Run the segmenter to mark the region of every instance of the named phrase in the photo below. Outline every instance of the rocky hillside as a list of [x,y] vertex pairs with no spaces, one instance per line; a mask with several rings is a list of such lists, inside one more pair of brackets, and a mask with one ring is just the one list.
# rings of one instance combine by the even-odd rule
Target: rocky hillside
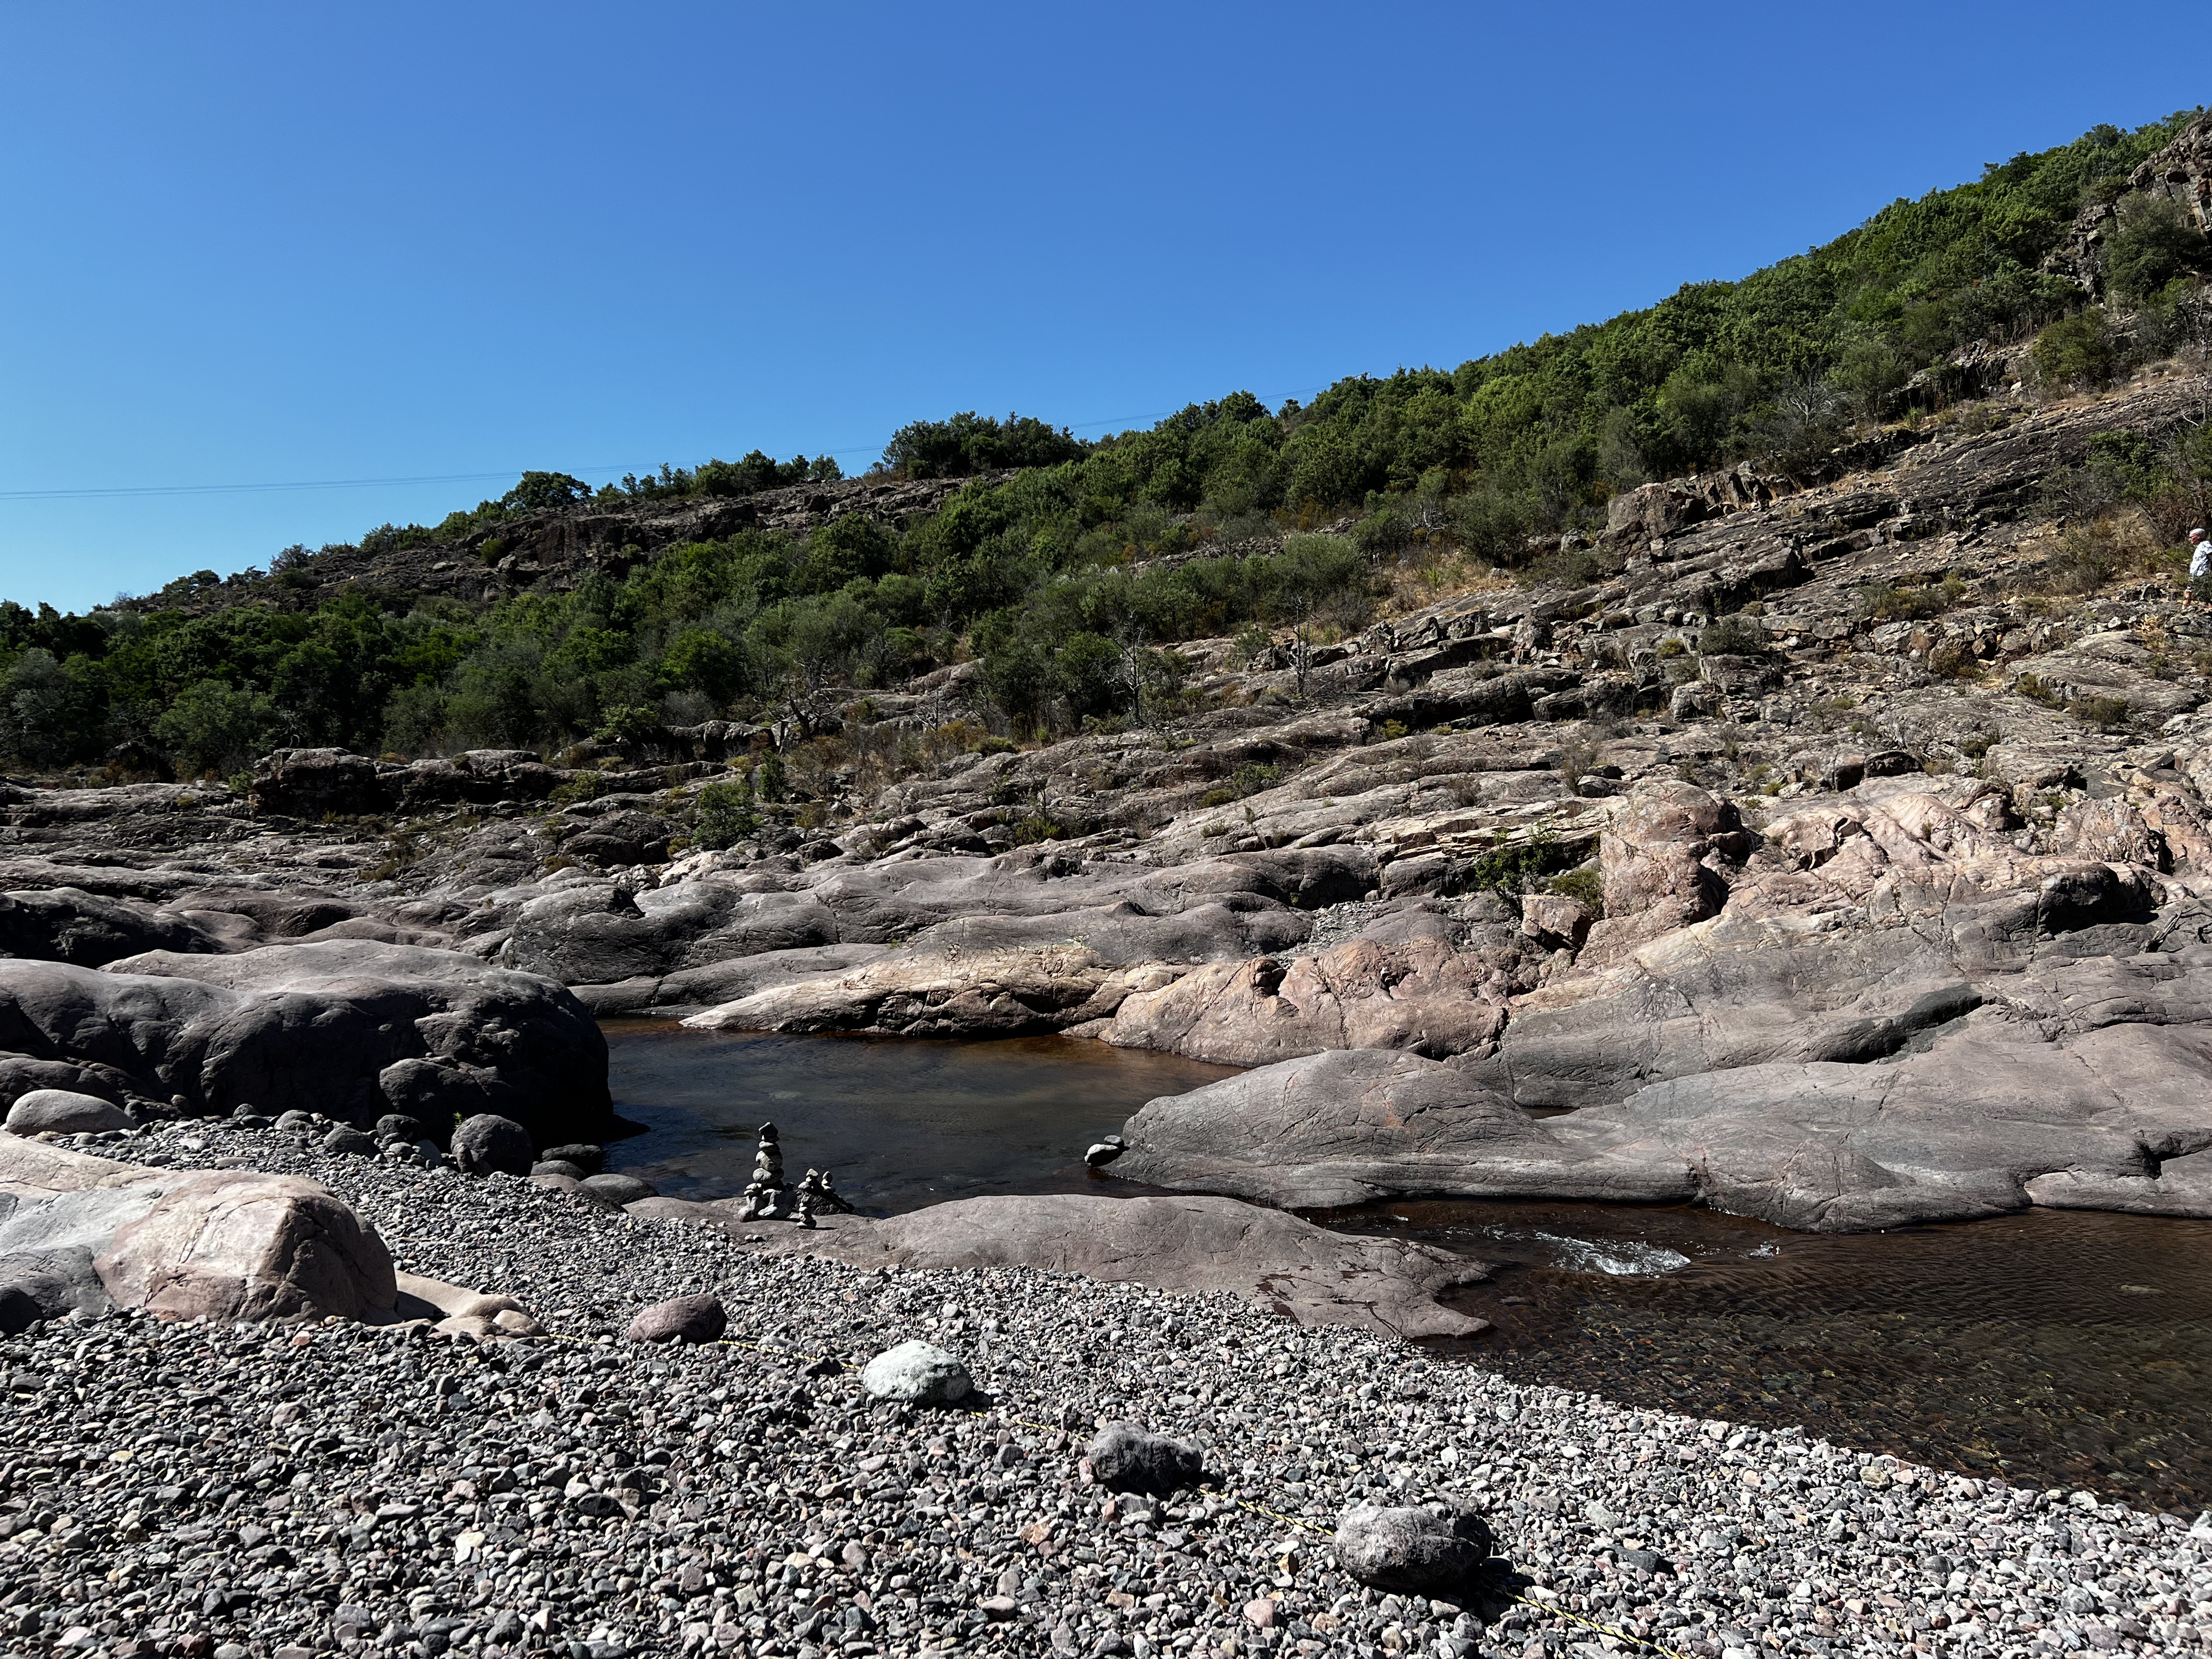
[[465,537],[334,545],[269,579],[256,573],[172,585],[157,595],[131,600],[126,607],[147,613],[172,610],[197,617],[243,606],[301,612],[348,594],[488,604],[529,592],[565,592],[591,572],[619,579],[666,548],[757,529],[802,537],[848,514],[861,514],[902,532],[936,510],[969,478],[911,480],[866,477],[787,486],[748,495],[592,502],[539,509],[472,529]]
[[142,951],[219,957],[334,936],[436,949],[560,981],[599,1012],[672,1009],[717,1028],[976,1036],[1052,1030],[1261,1068],[1138,1115],[1121,1167],[1146,1181],[1306,1206],[1409,1192],[1692,1198],[1804,1227],[1866,1227],[2049,1203],[2212,1214],[2212,1121],[2197,1107],[2212,814],[2212,611],[2187,599],[2172,541],[2122,497],[2075,513],[2100,455],[2162,444],[2206,418],[2203,370],[2170,365],[2103,398],[1972,404],[1863,470],[1801,490],[1739,469],[1625,495],[1573,580],[1449,591],[1337,642],[1194,641],[1187,683],[1146,725],[1021,746],[988,734],[973,665],[951,666],[899,693],[830,692],[836,720],[667,730],[558,767],[521,751],[399,764],[325,750],[272,754],[245,794],[211,787],[11,791],[3,810],[8,949],[25,960],[4,1043],[17,1087],[62,1082],[161,1111],[175,1094],[155,1054],[129,1059],[39,1009],[40,959],[127,974]]

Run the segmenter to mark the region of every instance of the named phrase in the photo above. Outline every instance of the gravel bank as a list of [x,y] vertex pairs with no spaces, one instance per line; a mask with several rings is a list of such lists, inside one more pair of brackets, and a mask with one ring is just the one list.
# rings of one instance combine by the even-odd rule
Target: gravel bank
[[[568,1340],[491,1349],[356,1327],[166,1326],[137,1317],[47,1325],[0,1346],[9,1396],[0,1460],[0,1650],[302,1658],[319,1652],[719,1653],[804,1659],[959,1650],[1148,1655],[1247,1651],[1543,1655],[1616,1650],[1568,1611],[1687,1654],[2197,1652],[2212,1635],[2212,1525],[1942,1475],[1781,1433],[1622,1409],[1584,1395],[1513,1387],[1471,1367],[1344,1329],[1307,1331],[1228,1297],[1181,1297],[1024,1270],[875,1274],[814,1259],[767,1259],[684,1224],[635,1219],[501,1176],[482,1181],[302,1151],[276,1133],[192,1127],[100,1146],[102,1154],[195,1165],[234,1159],[323,1179],[380,1227],[405,1269],[515,1294]],[[1464,1607],[1365,1592],[1335,1569],[1322,1536],[1240,1506],[1239,1498],[1329,1527],[1343,1507],[1451,1491],[1481,1502],[1512,1565]],[[1123,1416],[1200,1443],[1217,1485],[1156,1505],[1083,1486],[1077,1461],[1096,1421]],[[888,1408],[797,1353],[856,1360],[915,1335],[964,1353],[988,1402],[975,1413]],[[640,1304],[702,1290],[719,1293],[746,1346],[642,1350],[617,1339]]]

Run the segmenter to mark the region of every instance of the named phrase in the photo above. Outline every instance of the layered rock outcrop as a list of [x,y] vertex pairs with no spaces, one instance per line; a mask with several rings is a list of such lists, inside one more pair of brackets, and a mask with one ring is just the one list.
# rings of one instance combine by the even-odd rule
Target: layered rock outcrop
[[394,1110],[432,1125],[489,1110],[523,1122],[542,1143],[599,1139],[609,1123],[604,1038],[580,1004],[558,985],[446,951],[359,941],[336,941],[224,955],[143,954],[94,970],[53,963],[0,962],[0,1091],[10,1099],[35,1087],[69,1087],[115,1101],[227,1113],[248,1105],[271,1113],[298,1108],[366,1127]]

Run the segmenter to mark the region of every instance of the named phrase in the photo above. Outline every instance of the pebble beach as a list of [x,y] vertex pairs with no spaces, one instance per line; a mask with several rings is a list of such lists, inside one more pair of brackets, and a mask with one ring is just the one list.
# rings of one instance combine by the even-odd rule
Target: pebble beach
[[[134,1315],[52,1322],[0,1343],[0,1652],[301,1659],[320,1654],[731,1655],[752,1659],[998,1652],[1089,1655],[1599,1655],[2196,1653],[2212,1641],[2212,1522],[1928,1470],[1807,1436],[1626,1408],[1575,1391],[1512,1386],[1471,1364],[1348,1328],[1307,1328],[1230,1297],[1182,1297],[1034,1270],[876,1271],[752,1248],[683,1222],[638,1218],[528,1182],[320,1152],[274,1132],[192,1125],[102,1143],[101,1155],[174,1167],[246,1166],[318,1179],[375,1224],[405,1270],[518,1297],[557,1337],[482,1346],[411,1325],[167,1323]],[[1482,1511],[1497,1557],[1454,1601],[1377,1593],[1339,1569],[1329,1537],[1346,1508],[1438,1499]],[[1114,1420],[1183,1440],[1203,1452],[1206,1484],[1155,1499],[1091,1485],[1084,1448]],[[915,1338],[957,1353],[976,1388],[957,1407],[898,1407],[870,1398],[857,1375],[870,1356]],[[699,1292],[721,1301],[731,1340],[702,1346],[637,1345],[623,1334],[641,1308]]]

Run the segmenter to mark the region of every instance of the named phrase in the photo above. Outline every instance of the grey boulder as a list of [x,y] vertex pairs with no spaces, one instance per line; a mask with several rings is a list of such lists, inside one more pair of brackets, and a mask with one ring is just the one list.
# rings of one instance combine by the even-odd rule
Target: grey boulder
[[596,1201],[615,1208],[658,1196],[657,1188],[642,1179],[625,1174],[607,1172],[585,1177],[579,1184],[579,1192]]
[[[856,1265],[948,1269],[1024,1266],[1200,1294],[1229,1291],[1308,1325],[1346,1324],[1407,1339],[1473,1336],[1489,1328],[1487,1322],[1439,1304],[1438,1295],[1490,1276],[1484,1264],[1433,1247],[1338,1233],[1278,1211],[1218,1197],[1170,1196],[1119,1199],[1083,1194],[959,1200],[880,1220],[842,1215],[823,1218],[820,1231],[794,1231],[769,1247],[778,1252],[830,1255]],[[688,1213],[704,1224],[743,1230],[721,1206],[659,1199],[655,1214]]]
[[21,1095],[9,1110],[3,1127],[9,1133],[26,1136],[46,1133],[104,1133],[131,1129],[136,1124],[118,1105],[97,1097],[57,1089],[40,1089]]
[[1376,1589],[1443,1598],[1455,1596],[1490,1556],[1492,1540],[1488,1526],[1478,1514],[1437,1506],[1383,1507],[1359,1505],[1343,1513],[1333,1540],[1339,1565],[1356,1581]]
[[909,1340],[873,1357],[860,1372],[861,1385],[872,1397],[902,1403],[925,1405],[950,1405],[967,1397],[973,1387],[969,1374],[958,1358],[943,1349],[918,1340]]
[[1197,1485],[1203,1476],[1203,1455],[1197,1449],[1165,1437],[1148,1433],[1132,1423],[1115,1422],[1104,1425],[1085,1452],[1094,1481],[1109,1490],[1166,1495],[1183,1487]]

